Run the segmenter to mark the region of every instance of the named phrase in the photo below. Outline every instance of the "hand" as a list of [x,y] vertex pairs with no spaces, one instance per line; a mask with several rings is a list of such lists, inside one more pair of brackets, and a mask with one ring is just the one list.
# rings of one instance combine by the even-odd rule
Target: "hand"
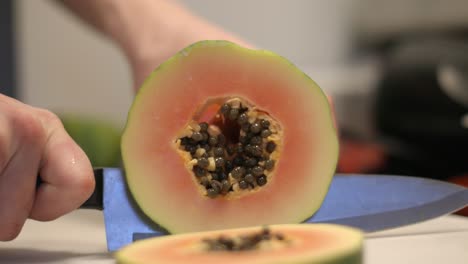
[[[123,35],[115,38],[128,58],[133,77],[135,91],[139,88],[152,71],[156,69],[159,65],[186,47],[196,42],[203,40],[227,40],[248,48],[254,48],[254,46],[238,36],[202,18],[197,16],[176,2],[166,1],[157,1],[151,0],[152,4],[157,7],[145,6],[142,4],[138,19],[134,19],[140,24],[135,25],[133,32],[135,34]],[[141,24],[150,25],[149,27],[140,27]]]
[[[94,179],[91,164],[85,154],[66,132],[57,116],[48,111],[32,107],[0,94],[0,241],[12,240],[17,237],[27,218],[43,221],[52,220],[77,208],[90,196],[94,188]],[[36,181],[39,173],[43,182],[36,191]]]
[[158,0],[140,0],[136,1],[118,0],[63,0],[58,2],[62,4],[83,20],[114,42],[123,52],[128,59],[133,75],[135,91],[137,90],[149,74],[163,62],[188,45],[201,40],[210,39],[218,39],[229,40],[246,47],[251,46],[233,34],[212,23],[196,15],[176,1]]

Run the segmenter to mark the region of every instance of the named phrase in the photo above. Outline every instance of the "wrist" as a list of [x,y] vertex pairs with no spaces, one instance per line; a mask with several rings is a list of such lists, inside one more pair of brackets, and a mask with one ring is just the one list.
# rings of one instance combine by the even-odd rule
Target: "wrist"
[[186,46],[200,40],[207,39],[222,39],[232,41],[244,46],[249,46],[238,38],[216,26],[192,14],[182,6],[175,1],[169,0],[140,0],[136,1],[122,0],[61,0],[62,3],[89,24],[112,40],[122,51],[128,60],[134,76],[134,84],[137,88],[154,68]]
[[106,30],[108,36],[116,42],[127,58],[133,71],[134,83],[135,88],[139,87],[146,77],[160,64],[185,47],[197,41],[208,39],[224,39],[239,43],[240,45],[249,46],[235,36],[208,22],[203,19],[192,14],[182,6],[174,1],[141,0],[130,2],[126,0],[113,0],[108,3],[112,3],[111,15],[107,16]]
[[108,0],[114,4],[113,16],[108,18],[107,28],[108,34],[118,45],[129,59],[134,60],[149,57],[166,52],[184,33],[185,27],[191,27],[191,25],[186,23],[190,21],[190,14],[174,1],[166,0],[141,0],[137,1],[117,0]]

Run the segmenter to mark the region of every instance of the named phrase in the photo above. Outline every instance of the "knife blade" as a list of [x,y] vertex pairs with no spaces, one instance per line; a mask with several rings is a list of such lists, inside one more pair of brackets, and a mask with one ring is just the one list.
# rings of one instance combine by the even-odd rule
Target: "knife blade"
[[[427,220],[453,212],[468,205],[468,188],[449,183],[429,179],[405,176],[381,175],[335,174],[327,194],[319,210],[303,223],[334,223],[356,227],[366,232],[371,232],[403,226]],[[95,170],[96,184],[96,191],[81,208],[103,209],[108,251],[114,251],[137,240],[168,234],[165,230],[155,224],[145,216],[135,203],[127,188],[123,171],[117,168],[101,168]]]
[[468,188],[436,180],[414,177],[390,175],[336,175],[321,207],[313,216],[304,222],[317,223],[322,222],[340,224],[356,227],[368,232],[373,232],[407,225],[420,222],[451,213],[468,205]]

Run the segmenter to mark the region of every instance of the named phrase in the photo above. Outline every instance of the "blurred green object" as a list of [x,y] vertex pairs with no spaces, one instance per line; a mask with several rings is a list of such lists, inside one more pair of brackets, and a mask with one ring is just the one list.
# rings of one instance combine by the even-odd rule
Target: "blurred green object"
[[87,155],[94,167],[119,167],[121,163],[120,144],[121,132],[115,125],[108,121],[86,116],[69,114],[58,114],[67,132],[84,151]]

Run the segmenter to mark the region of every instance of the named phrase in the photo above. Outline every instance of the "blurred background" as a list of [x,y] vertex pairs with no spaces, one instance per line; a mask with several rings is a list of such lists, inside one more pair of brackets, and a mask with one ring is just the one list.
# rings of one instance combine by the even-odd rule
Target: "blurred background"
[[[252,42],[259,47],[271,50],[288,58],[315,80],[334,100],[342,144],[338,172],[393,173],[451,180],[460,181],[462,175],[468,175],[468,6],[464,0],[433,1],[429,0],[312,0],[277,1],[263,0],[239,1],[209,1],[181,0],[192,11]],[[77,136],[81,137],[89,154],[97,153],[96,146],[107,150],[116,143],[133,97],[129,68],[123,56],[117,48],[51,1],[3,0],[0,6],[2,25],[0,31],[3,50],[0,83],[1,90],[29,104],[49,109],[59,114],[76,116],[69,121]],[[99,130],[97,139],[90,139],[89,132],[94,130],[75,123],[80,118],[87,120],[89,116],[107,126]],[[108,160],[95,161],[95,165],[114,165],[118,156],[118,147],[114,147]]]

